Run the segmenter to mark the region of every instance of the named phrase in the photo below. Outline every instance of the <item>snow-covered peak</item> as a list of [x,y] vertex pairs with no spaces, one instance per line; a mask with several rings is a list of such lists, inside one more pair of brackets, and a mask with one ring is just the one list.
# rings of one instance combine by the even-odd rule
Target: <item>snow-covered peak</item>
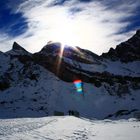
[[104,53],[103,52],[102,57],[105,58],[109,59],[113,61],[117,61],[120,60],[122,62],[126,62],[124,63],[135,61],[139,61],[140,59],[140,30],[137,30],[136,34],[131,37],[131,38],[126,41],[121,43],[122,44],[116,45],[118,46],[114,49],[112,48],[108,51],[110,52]]
[[17,43],[15,42],[14,41],[13,46],[11,50],[6,52],[6,54],[14,55],[18,56],[17,55],[19,56],[20,55],[30,55],[32,54],[27,51]]
[[20,50],[27,51],[22,47],[16,42],[14,42],[13,45],[12,49],[15,50]]
[[[97,58],[97,54],[95,57],[95,54],[89,51],[82,49],[79,48],[81,47],[73,47],[68,45],[64,45],[64,47],[61,43],[57,42],[49,42],[47,45],[42,48],[40,52],[34,54],[34,56],[45,57],[54,57],[56,58],[60,57],[64,59],[67,58],[73,60],[71,61],[76,61],[78,62],[90,64],[95,62],[96,59],[98,62]],[[99,60],[99,55],[98,58]]]

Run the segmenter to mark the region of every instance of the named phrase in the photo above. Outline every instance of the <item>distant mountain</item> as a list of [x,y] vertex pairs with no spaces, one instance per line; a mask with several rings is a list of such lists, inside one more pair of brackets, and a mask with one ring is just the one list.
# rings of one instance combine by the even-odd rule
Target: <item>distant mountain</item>
[[[122,43],[115,48],[117,49],[110,49],[110,51],[99,56],[87,50],[82,49],[79,47],[64,46],[64,50],[60,43],[56,42],[50,42],[37,53],[31,54],[18,44],[15,41],[12,49],[6,53],[0,52],[0,113],[0,118],[27,117],[37,117],[60,114],[68,115],[70,111],[77,112],[81,116],[89,118],[95,118],[100,119],[109,118],[114,119],[134,117],[140,110],[140,67],[139,69],[140,61],[140,30],[138,30],[134,36],[127,41]],[[83,94],[77,93],[75,86],[73,82],[78,79],[82,80]]]
[[27,55],[32,55],[17,43],[15,42],[14,41],[12,49],[9,51],[5,53],[8,54],[12,56],[13,54],[13,56],[17,56],[18,54],[18,56],[22,55],[20,56]]
[[128,63],[126,62],[140,61],[140,31],[139,29],[133,37],[132,37],[127,41],[122,43],[116,47],[116,49],[111,48],[108,53],[103,53],[102,56],[104,58],[111,59],[109,60],[115,61],[120,60],[122,62]]

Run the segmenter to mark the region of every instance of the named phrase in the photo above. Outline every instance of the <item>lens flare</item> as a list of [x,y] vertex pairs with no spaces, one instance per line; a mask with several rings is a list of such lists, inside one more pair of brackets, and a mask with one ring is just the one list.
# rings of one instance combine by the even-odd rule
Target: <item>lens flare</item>
[[59,75],[60,68],[63,56],[64,49],[64,45],[62,44],[61,43],[60,50],[57,61],[57,75]]
[[[62,60],[64,57],[64,49],[68,46],[66,44],[62,43],[61,44],[60,49],[57,60],[57,75],[59,75],[61,65],[62,61]],[[85,56],[77,47],[71,46],[69,47],[72,47],[75,51],[81,58],[85,58]]]
[[82,84],[82,80],[75,80],[73,83],[75,84],[77,92],[81,94],[83,94]]

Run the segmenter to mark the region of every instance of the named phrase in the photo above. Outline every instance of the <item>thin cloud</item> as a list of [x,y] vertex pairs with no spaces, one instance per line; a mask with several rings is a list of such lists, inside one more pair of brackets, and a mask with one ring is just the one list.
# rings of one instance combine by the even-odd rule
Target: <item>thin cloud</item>
[[100,54],[109,50],[110,47],[115,47],[118,43],[123,41],[129,38],[135,31],[132,30],[123,34],[118,34],[124,29],[132,23],[130,21],[126,21],[123,19],[131,17],[135,14],[134,12],[137,6],[137,3],[132,3],[130,7],[129,3],[117,4],[116,9],[113,5],[111,6],[115,8],[108,8],[108,4],[104,1],[98,2],[100,1],[82,2],[74,0],[70,1],[63,1],[63,5],[59,4],[52,5],[52,0],[46,0],[48,1],[41,0],[37,2],[33,0],[28,0],[20,5],[16,11],[18,13],[20,11],[27,20],[28,24],[28,28],[27,32],[15,38],[10,39],[9,43],[15,40],[20,43],[23,47],[29,51],[34,52],[38,51],[49,41],[58,41],[64,44],[81,47],[92,51],[95,53]]

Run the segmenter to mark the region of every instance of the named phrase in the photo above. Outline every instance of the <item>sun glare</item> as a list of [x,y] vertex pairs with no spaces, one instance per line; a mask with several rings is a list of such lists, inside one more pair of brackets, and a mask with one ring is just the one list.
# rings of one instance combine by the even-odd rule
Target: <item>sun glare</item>
[[[86,40],[86,36],[84,34],[84,37],[82,32],[87,30],[89,29],[84,27],[86,27],[85,24],[81,24],[81,22],[77,21],[76,21],[73,19],[64,14],[64,15],[58,14],[58,15],[55,19],[55,21],[54,22],[53,18],[50,24],[51,24],[51,28],[47,27],[49,28],[49,32],[48,37],[49,35],[48,41],[49,39],[52,40],[52,38],[54,42],[60,42],[61,44],[61,48],[58,60],[57,61],[57,72],[59,75],[59,72],[63,56],[63,54],[65,46],[69,46],[74,48],[75,50],[75,51],[79,52],[80,55],[84,55],[76,48],[76,46],[80,46],[80,43],[78,42],[82,42],[83,45],[85,45],[87,44],[83,41]],[[83,28],[83,31],[80,29]],[[57,21],[58,19],[58,22],[56,22]]]
[[53,19],[51,23],[51,28],[49,28],[50,32],[49,30],[49,37],[51,41],[53,38],[53,41],[62,43],[62,47],[64,47],[66,45],[72,46],[76,46],[80,43],[78,43],[80,39],[79,33],[80,33],[78,26],[79,28],[79,26],[74,19],[71,18],[64,14],[65,15],[61,14],[60,14],[55,21],[58,19],[58,20],[59,21],[54,23]]

